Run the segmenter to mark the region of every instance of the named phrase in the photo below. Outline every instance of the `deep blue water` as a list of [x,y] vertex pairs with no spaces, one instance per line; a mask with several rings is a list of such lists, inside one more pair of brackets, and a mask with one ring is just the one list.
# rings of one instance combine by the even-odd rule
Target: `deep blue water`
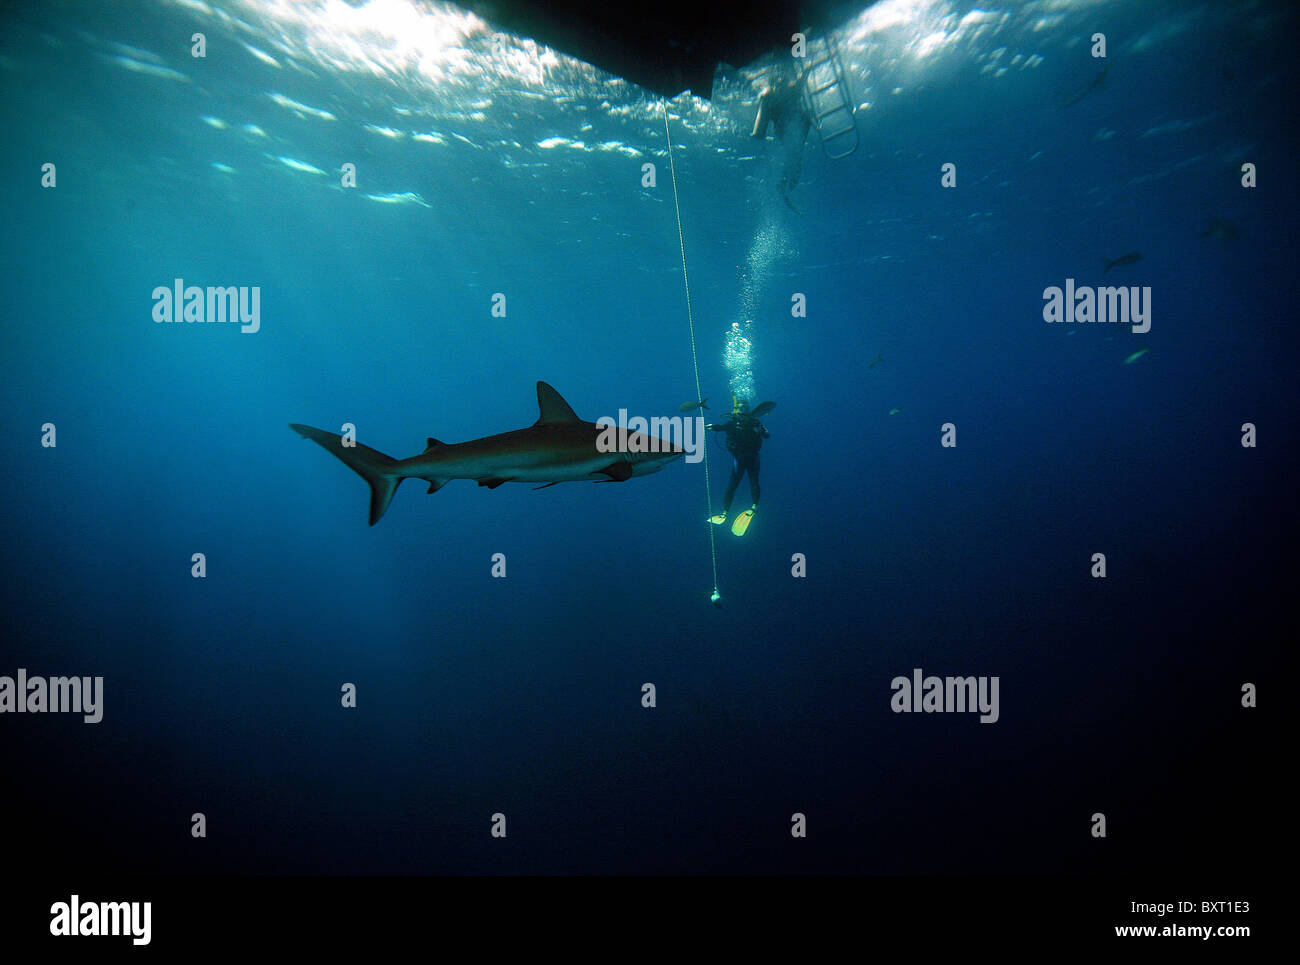
[[[554,385],[582,417],[671,414],[696,391],[661,102],[565,57],[507,37],[500,53],[483,22],[439,9],[226,3],[11,4],[0,19],[5,201],[0,260],[6,327],[1,384],[5,637],[0,673],[103,675],[105,719],[3,714],[0,754],[21,847],[100,870],[280,873],[1033,873],[1228,867],[1267,844],[1283,642],[1293,630],[1296,446],[1294,86],[1282,3],[884,3],[836,31],[854,88],[861,149],[831,162],[810,138],[792,212],[777,195],[778,146],[749,139],[758,66],[722,72],[714,102],[679,96],[669,110],[701,381],[716,419],[729,407],[723,341],[732,323],[752,321],[754,401],[771,398],[760,513],[743,540],[716,530],[721,611],[714,609],[703,467],[679,461],[659,474],[609,485],[402,486],[385,518],[368,528],[365,484],[286,425],[357,426],[360,440],[396,457],[533,423],[537,379]],[[1043,289],[1066,280],[1151,287],[1151,332],[1043,322]],[[153,322],[152,290],[185,283],[261,287],[261,330]],[[1000,718],[891,712],[891,679],[924,672],[1000,677]],[[728,468],[716,446],[709,460],[715,504]],[[1264,694],[1259,710],[1239,706],[1246,681]],[[1107,34],[1106,61],[1088,56],[1093,32]],[[807,814],[808,838],[790,837],[791,813]],[[1103,272],[1105,261],[1133,250],[1142,261]],[[1088,834],[1096,811],[1110,822],[1105,843]],[[1094,552],[1107,554],[1107,579],[1089,577]],[[489,836],[492,813],[506,814],[508,838]],[[194,31],[207,34],[207,58],[189,56]],[[206,814],[208,837],[191,838],[191,813]],[[340,707],[342,683],[357,685],[358,707]],[[1257,165],[1258,188],[1241,187],[1242,163]],[[191,554],[206,554],[207,577],[191,578]],[[956,164],[957,187],[939,186],[943,163]],[[957,448],[940,447],[942,424],[956,425]],[[339,166],[351,162],[359,185],[341,188]]]

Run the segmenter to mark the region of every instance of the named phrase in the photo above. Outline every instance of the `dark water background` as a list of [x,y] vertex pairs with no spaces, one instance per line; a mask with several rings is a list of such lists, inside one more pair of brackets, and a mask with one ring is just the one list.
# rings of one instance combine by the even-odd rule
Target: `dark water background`
[[[753,72],[725,72],[713,104],[682,96],[670,105],[704,394],[725,411],[724,333],[752,317],[757,398],[772,399],[761,514],[743,541],[719,530],[720,612],[706,604],[712,585],[702,467],[684,464],[620,485],[403,487],[380,525],[366,527],[364,484],[285,424],[356,425],[363,441],[395,456],[532,423],[536,379],[550,381],[582,416],[671,413],[695,391],[661,104],[574,61],[492,33],[438,11],[369,32],[307,4],[291,23],[252,3],[9,4],[0,18],[4,199],[0,262],[6,329],[0,372],[4,673],[104,675],[103,723],[61,715],[0,716],[0,753],[14,854],[101,870],[252,873],[1069,872],[1231,867],[1268,844],[1284,644],[1293,634],[1296,436],[1291,17],[1280,4],[887,5],[837,34],[855,86],[862,149],[832,163],[810,141],[793,213],[775,195],[775,145],[752,142]],[[1153,288],[1151,332],[1043,323],[1042,290],[1068,278]],[[1001,677],[1001,719],[891,713],[889,680],[914,669]],[[151,290],[179,276],[191,284],[262,286],[262,331],[151,322]],[[1086,38],[1108,34],[1105,80],[1072,104],[1099,72]],[[1239,708],[1242,682],[1260,685],[1262,709]],[[1236,227],[1236,238],[1200,236],[1215,217]],[[452,29],[448,52],[412,24]],[[1144,259],[1103,274],[1103,261],[1132,250]],[[358,165],[359,188],[338,187],[339,165]],[[205,61],[187,54],[195,29],[209,36]],[[939,188],[939,165],[957,164],[958,188]],[[806,841],[788,834],[794,811],[809,815]],[[1088,577],[1093,552],[1108,556],[1107,580]],[[1094,811],[1110,821],[1106,842],[1088,835]],[[339,707],[342,682],[358,685],[358,708]],[[1259,188],[1239,186],[1244,161],[1258,165]],[[38,186],[43,162],[57,164],[58,188]],[[1242,423],[1258,425],[1259,448],[1240,447]],[[487,834],[495,811],[509,820],[505,842]],[[807,295],[808,318],[790,318],[791,293]],[[208,838],[190,838],[191,813],[207,815]],[[207,579],[190,578],[192,553],[207,554]],[[942,423],[957,425],[957,449],[939,447]],[[807,578],[790,577],[791,554],[807,554]],[[507,318],[490,317],[492,293],[507,294]],[[508,578],[490,578],[492,554],[506,554]],[[57,449],[39,446],[43,423],[57,425]],[[639,706],[645,681],[658,687],[657,709]],[[658,165],[658,188],[640,186],[645,162]],[[726,468],[712,450],[714,499]]]

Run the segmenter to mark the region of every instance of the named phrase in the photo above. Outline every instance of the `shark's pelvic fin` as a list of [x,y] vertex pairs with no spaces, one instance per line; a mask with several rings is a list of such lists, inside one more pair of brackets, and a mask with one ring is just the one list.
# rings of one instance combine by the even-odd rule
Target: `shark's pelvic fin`
[[611,480],[620,482],[625,481],[633,476],[633,466],[625,460],[616,462],[597,472],[609,476]]
[[574,411],[555,389],[545,382],[539,381],[537,385],[537,392],[540,415],[537,424],[558,424],[581,421]]
[[494,489],[506,482],[511,481],[507,478],[493,477],[478,479],[478,486]]
[[369,522],[372,526],[384,515],[403,477],[392,473],[397,463],[394,459],[376,450],[358,443],[345,447],[339,435],[300,424],[290,424],[290,428],[302,436],[315,442],[333,454],[365,479],[371,490]]

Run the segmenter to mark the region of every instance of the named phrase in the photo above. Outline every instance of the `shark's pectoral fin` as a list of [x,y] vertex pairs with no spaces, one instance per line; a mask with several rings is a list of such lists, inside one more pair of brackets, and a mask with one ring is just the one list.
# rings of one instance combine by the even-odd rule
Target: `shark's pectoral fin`
[[434,479],[429,481],[429,488],[427,491],[428,495],[434,493],[444,486],[448,480]]
[[478,486],[494,489],[511,480],[507,478],[493,477],[478,479]]
[[609,466],[598,471],[601,474],[607,475],[613,481],[623,482],[632,477],[633,473],[633,467],[628,461],[624,460],[613,463]]

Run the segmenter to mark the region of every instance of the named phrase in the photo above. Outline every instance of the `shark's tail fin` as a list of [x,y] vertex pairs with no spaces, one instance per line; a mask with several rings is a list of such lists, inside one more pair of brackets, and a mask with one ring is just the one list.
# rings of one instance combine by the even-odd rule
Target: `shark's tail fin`
[[290,428],[298,434],[315,442],[333,454],[364,478],[370,487],[371,493],[369,523],[373,526],[387,510],[397,488],[404,477],[392,472],[398,461],[380,452],[358,443],[345,447],[339,435],[300,424],[290,424]]

